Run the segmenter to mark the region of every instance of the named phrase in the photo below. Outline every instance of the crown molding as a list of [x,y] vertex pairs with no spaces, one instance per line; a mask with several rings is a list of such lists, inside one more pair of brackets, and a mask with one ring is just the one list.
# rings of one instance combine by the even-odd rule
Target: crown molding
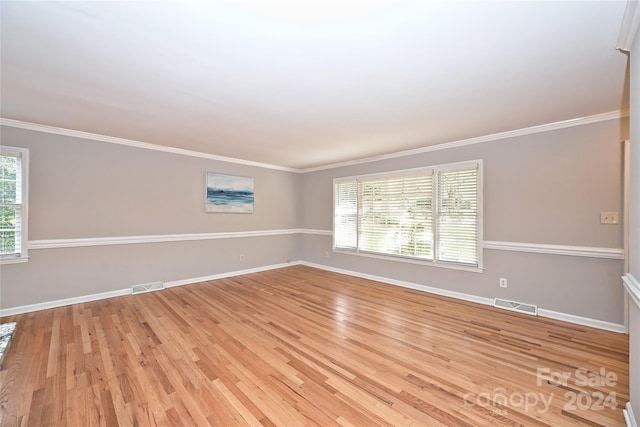
[[382,155],[370,157],[300,170],[298,171],[304,173],[349,166],[415,155],[430,152],[455,148],[527,135],[579,126],[627,117],[630,115],[628,111],[615,110],[610,112],[535,126],[477,137],[461,140],[448,142],[429,146]]
[[379,161],[460,147],[539,133],[623,118],[630,116],[628,111],[615,110],[610,112],[545,124],[461,140],[449,142],[403,151],[309,168],[299,169],[216,155],[161,145],[68,129],[4,118],[0,117],[0,125],[46,133],[61,135],[127,146],[181,155],[276,170],[298,173],[306,173]]
[[623,17],[616,48],[617,49],[624,52],[630,52],[634,41],[635,36],[640,26],[640,1],[636,0],[628,0]]
[[139,141],[86,132],[68,129],[4,118],[0,117],[0,125],[46,133],[66,136],[132,147],[181,155],[244,165],[268,169],[280,170],[290,172],[298,172],[297,169],[276,165],[234,158],[205,153],[173,147],[160,145]]

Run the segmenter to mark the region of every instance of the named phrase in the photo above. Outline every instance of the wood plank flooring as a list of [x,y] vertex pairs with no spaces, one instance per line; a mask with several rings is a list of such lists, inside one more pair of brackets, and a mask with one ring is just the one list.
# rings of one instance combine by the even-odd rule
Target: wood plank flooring
[[628,400],[628,339],[623,335],[510,312],[302,266],[297,266],[131,296],[126,296],[3,318],[18,323],[17,332],[0,374],[0,425],[5,426],[236,426],[485,426],[625,426],[621,409]]

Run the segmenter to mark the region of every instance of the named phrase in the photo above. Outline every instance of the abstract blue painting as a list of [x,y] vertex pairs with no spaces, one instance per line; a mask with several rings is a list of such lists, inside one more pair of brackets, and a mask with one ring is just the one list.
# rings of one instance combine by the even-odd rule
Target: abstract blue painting
[[208,172],[206,179],[206,212],[229,213],[253,213],[254,209],[254,179],[250,177],[236,176]]

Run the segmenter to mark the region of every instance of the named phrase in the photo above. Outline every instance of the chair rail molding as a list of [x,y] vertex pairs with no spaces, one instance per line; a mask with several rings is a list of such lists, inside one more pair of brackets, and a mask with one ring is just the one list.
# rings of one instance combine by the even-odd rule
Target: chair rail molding
[[630,298],[637,306],[640,310],[640,282],[630,273],[626,273],[622,278],[625,289]]
[[327,230],[299,229],[279,229],[277,230],[261,230],[249,231],[202,233],[180,234],[154,235],[124,236],[79,238],[34,240],[29,240],[29,249],[34,250],[99,246],[170,242],[225,239],[257,237],[300,234],[305,234],[326,235]]
[[611,259],[624,260],[624,249],[620,248],[609,248],[582,246],[561,245],[532,243],[492,241],[483,241],[483,249],[544,254],[572,256]]

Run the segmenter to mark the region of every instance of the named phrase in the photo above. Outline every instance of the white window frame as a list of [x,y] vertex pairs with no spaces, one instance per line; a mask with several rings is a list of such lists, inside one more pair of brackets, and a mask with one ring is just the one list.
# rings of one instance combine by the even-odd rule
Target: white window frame
[[20,199],[20,213],[19,217],[20,241],[20,250],[16,253],[0,255],[0,265],[7,264],[27,262],[29,258],[28,253],[28,198],[29,156],[29,150],[25,148],[12,147],[6,146],[0,146],[0,156],[7,156],[16,157],[20,159],[21,166],[20,187],[21,194]]
[[[483,260],[483,159],[474,160],[437,165],[412,169],[401,170],[390,172],[335,178],[333,182],[333,226],[332,230],[333,238],[332,248],[334,252],[359,256],[403,262],[475,272],[484,272]],[[439,232],[437,224],[437,213],[439,209],[437,205],[438,195],[437,191],[438,183],[437,177],[439,172],[473,167],[477,167],[478,171],[477,195],[478,199],[477,216],[477,239],[476,243],[477,259],[477,266],[473,265],[437,260],[437,249],[434,245],[433,254],[433,260],[415,258],[403,255],[372,253],[361,250],[356,238],[355,248],[345,248],[336,246],[336,193],[338,184],[348,182],[358,182],[376,179],[394,178],[419,174],[430,174],[434,175],[432,197],[434,244],[435,246],[437,238],[435,233]],[[356,219],[357,227],[356,236],[360,235],[360,220]],[[358,216],[360,210],[358,205]]]

